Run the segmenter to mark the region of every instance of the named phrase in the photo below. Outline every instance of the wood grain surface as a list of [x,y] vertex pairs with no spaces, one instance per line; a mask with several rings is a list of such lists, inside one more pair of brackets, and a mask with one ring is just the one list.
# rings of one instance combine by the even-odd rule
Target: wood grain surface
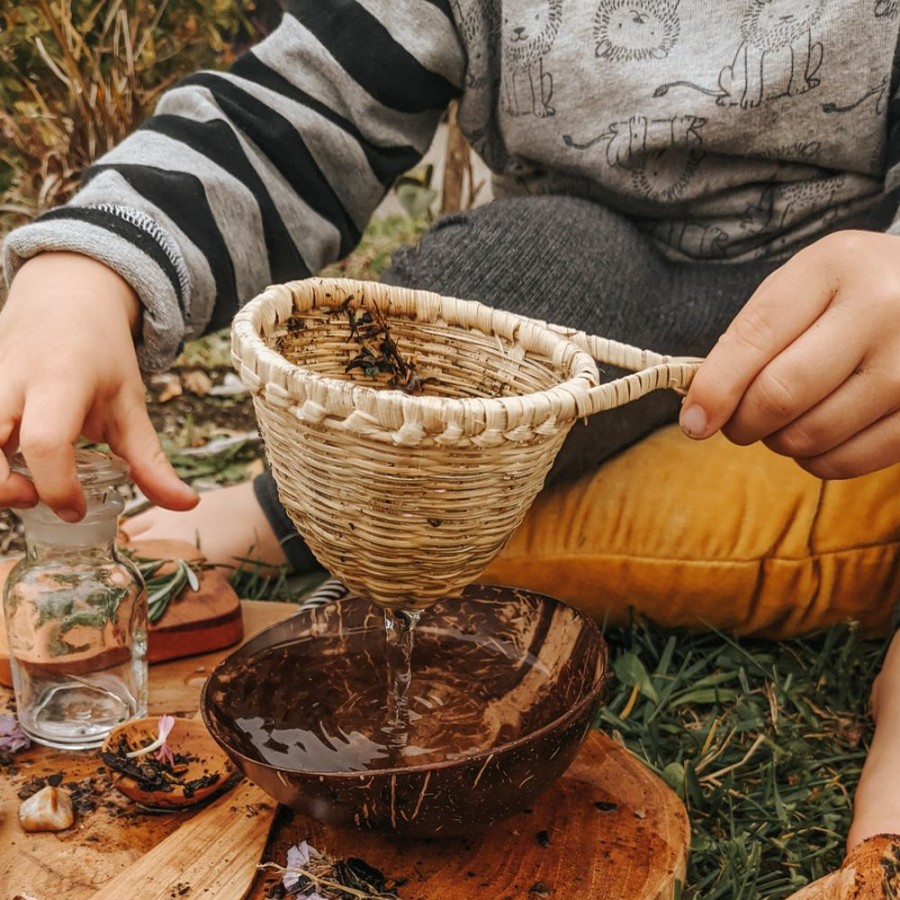
[[[397,891],[402,900],[535,900],[542,896],[577,900],[672,900],[684,883],[690,836],[687,814],[679,798],[641,762],[602,733],[592,731],[572,766],[529,810],[491,827],[486,833],[466,839],[397,842],[373,833],[336,830],[283,810],[264,859],[284,865],[289,846],[303,840],[337,858],[356,856],[377,867],[389,879],[408,881]],[[277,877],[261,872],[248,897],[262,900]]]
[[147,900],[170,900],[174,897],[206,896],[212,898],[243,898],[253,880],[275,814],[276,804],[254,785],[245,781],[231,792],[221,797],[158,844],[134,864],[109,881],[93,896],[93,900],[122,900],[132,896]]
[[[206,808],[166,813],[144,813],[110,787],[97,751],[67,752],[38,746],[14,756],[12,768],[0,767],[0,899],[53,900],[88,900],[105,884]],[[19,791],[33,779],[56,774],[63,775],[63,786],[80,786],[97,805],[97,809],[78,815],[73,829],[57,834],[25,834],[18,824]],[[192,716],[198,711],[200,690],[213,666],[229,651],[220,649],[212,653],[150,666],[149,714]],[[244,629],[247,637],[292,613],[297,608],[292,604],[243,601]],[[0,711],[11,707],[11,691],[0,687]],[[265,837],[257,845],[257,853],[262,853]],[[121,896],[143,897],[138,889],[134,894]]]
[[[332,830],[281,808],[267,845],[272,802],[245,781],[217,804],[186,812],[154,814],[141,811],[108,787],[96,753],[67,753],[36,747],[15,757],[15,768],[0,779],[0,896],[12,900],[84,900],[109,897],[174,898],[209,897],[218,900],[261,900],[278,876],[254,871],[257,861],[285,862],[288,846],[303,839],[336,857],[359,856],[391,877],[408,880],[399,890],[400,900],[506,900],[535,900],[543,886],[552,898],[575,900],[670,900],[684,878],[689,842],[688,816],[675,794],[630,753],[599,732],[593,732],[570,769],[528,810],[470,839],[400,843],[372,833]],[[73,829],[59,834],[24,834],[17,823],[18,791],[34,777],[61,773],[65,784],[93,783],[97,808],[80,814]],[[224,650],[151,666],[151,714],[196,714],[201,686]],[[293,604],[243,602],[245,632],[248,637],[294,611]],[[9,701],[9,693],[0,689],[0,707]]]
[[792,895],[787,900],[889,900],[900,895],[900,835],[884,834],[871,837],[854,847],[845,858],[840,869],[821,878]]

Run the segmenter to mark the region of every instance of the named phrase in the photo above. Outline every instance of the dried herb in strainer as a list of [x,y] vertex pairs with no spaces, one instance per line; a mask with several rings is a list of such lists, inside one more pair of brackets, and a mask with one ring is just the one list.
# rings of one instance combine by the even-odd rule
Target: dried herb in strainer
[[347,315],[352,339],[360,345],[361,351],[345,366],[345,373],[359,368],[372,379],[382,374],[390,374],[389,385],[410,394],[421,393],[424,386],[432,378],[423,378],[417,373],[415,363],[401,355],[396,342],[391,335],[388,324],[381,310],[376,304],[360,313],[350,307],[352,296],[341,305],[341,310]]

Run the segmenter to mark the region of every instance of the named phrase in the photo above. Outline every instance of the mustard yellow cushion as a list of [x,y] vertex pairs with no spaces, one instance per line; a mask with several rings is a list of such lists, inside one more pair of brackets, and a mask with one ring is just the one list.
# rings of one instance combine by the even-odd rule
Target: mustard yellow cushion
[[736,447],[720,436],[698,444],[684,437],[676,425],[663,429],[580,480],[541,494],[511,542],[479,579],[525,587],[564,599],[603,622],[627,622],[630,607],[667,627],[718,628],[732,633],[780,638],[809,632],[851,619],[859,621],[867,634],[886,634],[894,605],[900,598],[900,466],[852,480],[823,482],[761,446]]

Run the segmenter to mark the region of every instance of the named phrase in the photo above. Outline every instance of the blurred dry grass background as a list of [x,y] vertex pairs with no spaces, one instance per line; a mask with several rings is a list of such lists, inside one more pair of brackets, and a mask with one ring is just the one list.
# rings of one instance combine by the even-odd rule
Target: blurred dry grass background
[[227,0],[182,0],[151,3],[134,0],[36,0],[29,4],[8,4],[0,16],[0,205],[0,231],[4,231],[50,207],[66,201],[76,189],[81,172],[95,158],[115,145],[150,113],[160,93],[183,74],[198,68],[226,66],[238,47],[257,37],[265,21],[254,7]]

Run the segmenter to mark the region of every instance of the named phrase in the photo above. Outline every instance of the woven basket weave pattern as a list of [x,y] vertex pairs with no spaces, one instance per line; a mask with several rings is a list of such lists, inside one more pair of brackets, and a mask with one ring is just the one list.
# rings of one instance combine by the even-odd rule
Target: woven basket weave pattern
[[[691,373],[655,354],[553,327],[472,302],[372,283],[337,279],[310,279],[270,288],[240,311],[233,326],[233,359],[245,384],[251,389],[266,451],[283,505],[320,562],[351,589],[388,607],[422,607],[471,583],[503,546],[528,510],[575,419],[626,401],[654,387],[685,383]],[[402,357],[413,362],[424,383],[423,393],[411,396],[386,384],[387,377],[346,368],[362,348],[352,337],[345,302],[354,310],[379,308]],[[593,354],[599,352],[618,365],[647,370],[601,386]]]

